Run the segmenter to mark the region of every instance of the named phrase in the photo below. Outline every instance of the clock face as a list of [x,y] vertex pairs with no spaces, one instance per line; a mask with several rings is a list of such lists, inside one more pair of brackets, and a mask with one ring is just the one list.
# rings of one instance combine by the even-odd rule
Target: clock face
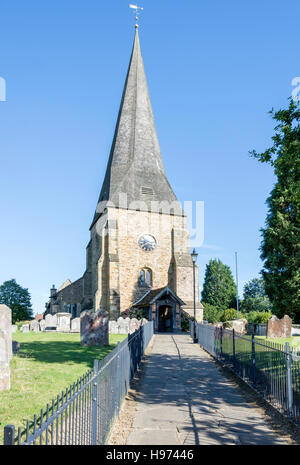
[[157,242],[156,244],[156,239],[151,235],[147,234],[143,234],[139,239],[138,242],[140,246],[143,250],[148,252],[152,251],[156,248]]

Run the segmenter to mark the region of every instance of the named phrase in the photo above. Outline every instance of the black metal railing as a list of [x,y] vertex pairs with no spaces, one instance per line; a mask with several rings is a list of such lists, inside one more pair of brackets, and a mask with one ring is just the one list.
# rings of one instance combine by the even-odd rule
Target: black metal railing
[[266,400],[282,413],[286,415],[296,424],[300,425],[300,357],[290,350],[289,344],[282,345],[257,338],[253,335],[243,335],[232,330],[212,325],[197,324],[197,332],[199,345],[230,369],[254,389]]
[[113,424],[119,413],[121,405],[128,391],[131,382],[139,366],[145,351],[154,333],[153,322],[148,322],[122,342],[101,361],[95,359],[93,370],[88,371],[87,373],[59,395],[38,415],[34,415],[33,420],[27,422],[25,430],[19,427],[17,432],[13,425],[7,425],[4,429],[4,445],[99,445],[106,444]]

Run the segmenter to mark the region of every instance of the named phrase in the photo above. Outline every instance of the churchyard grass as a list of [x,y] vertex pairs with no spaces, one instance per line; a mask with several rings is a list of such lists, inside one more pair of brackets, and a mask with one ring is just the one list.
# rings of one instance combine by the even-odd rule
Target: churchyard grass
[[127,335],[109,335],[109,346],[95,347],[81,347],[80,342],[80,334],[74,334],[50,332],[33,333],[23,333],[19,331],[13,334],[13,339],[21,344],[19,355],[14,355],[10,365],[11,369],[11,390],[0,392],[0,444],[3,444],[3,427],[8,424],[24,427],[27,419],[31,420],[34,414],[38,414],[41,408],[45,408],[46,404],[77,380],[81,376],[93,367],[93,359],[102,359],[116,346],[117,342],[125,339]]
[[272,342],[277,344],[284,345],[288,342],[290,346],[290,348],[298,349],[300,352],[300,336],[293,336],[289,338],[268,338],[265,336],[255,336],[255,338],[258,342],[262,341],[263,342]]

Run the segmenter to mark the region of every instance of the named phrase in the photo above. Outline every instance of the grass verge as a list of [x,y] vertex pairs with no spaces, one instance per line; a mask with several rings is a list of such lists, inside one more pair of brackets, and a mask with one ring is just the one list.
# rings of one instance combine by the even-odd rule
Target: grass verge
[[23,333],[19,332],[13,334],[13,339],[20,342],[20,351],[18,355],[14,356],[10,364],[11,372],[11,390],[0,392],[0,444],[3,444],[3,430],[5,425],[9,424],[24,427],[27,419],[31,420],[34,414],[38,414],[41,408],[45,408],[46,404],[54,398],[90,369],[92,368],[94,359],[103,359],[116,346],[117,342],[125,339],[127,335],[110,335],[108,346],[96,347],[81,347],[79,334],[53,333],[44,332],[40,333]]

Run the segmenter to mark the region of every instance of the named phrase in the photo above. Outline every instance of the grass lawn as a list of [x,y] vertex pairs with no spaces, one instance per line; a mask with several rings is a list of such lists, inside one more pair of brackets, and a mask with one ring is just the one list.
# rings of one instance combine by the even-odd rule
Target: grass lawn
[[284,345],[288,342],[291,349],[291,347],[296,348],[300,351],[300,336],[293,336],[289,338],[268,338],[265,336],[255,336],[255,339],[257,339],[259,343],[260,339],[263,343],[264,341],[268,342],[272,342],[277,344]]
[[31,420],[34,414],[39,414],[41,408],[45,408],[48,403],[85,373],[92,368],[94,359],[102,359],[116,346],[117,342],[125,339],[127,335],[110,335],[109,340],[110,345],[101,347],[81,347],[80,342],[80,334],[38,332],[22,333],[19,331],[13,334],[13,339],[21,343],[19,355],[14,356],[10,365],[11,371],[11,390],[0,392],[0,444],[3,444],[3,427],[8,424],[24,427],[27,420]]

